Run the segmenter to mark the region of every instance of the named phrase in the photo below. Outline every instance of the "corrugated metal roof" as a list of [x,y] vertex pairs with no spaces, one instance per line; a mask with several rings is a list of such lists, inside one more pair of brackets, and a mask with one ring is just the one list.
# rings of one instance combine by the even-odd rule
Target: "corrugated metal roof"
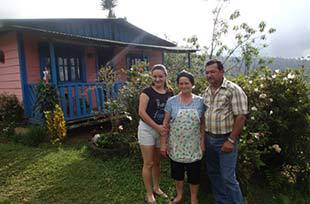
[[176,45],[166,40],[162,39],[147,32],[131,24],[124,19],[119,18],[117,19],[4,19],[0,19],[0,23],[1,23],[5,26],[23,26],[29,28],[38,29],[52,32],[56,32],[66,34],[77,36],[89,37],[93,38],[117,41],[129,43],[152,45],[160,46],[175,47]]
[[[120,41],[104,39],[97,38],[78,35],[64,33],[53,31],[36,28],[23,26],[13,25],[9,25],[11,26],[6,26],[6,29],[21,30],[33,31],[48,34],[54,36],[59,36],[63,38],[67,38],[70,39],[87,41],[96,43],[96,45],[107,45],[130,46],[135,47],[146,48],[150,48],[164,50],[170,52],[194,52],[198,51],[196,49],[179,47],[175,46],[165,46],[153,45],[137,43],[129,43]],[[1,27],[0,25],[0,29],[1,31]]]

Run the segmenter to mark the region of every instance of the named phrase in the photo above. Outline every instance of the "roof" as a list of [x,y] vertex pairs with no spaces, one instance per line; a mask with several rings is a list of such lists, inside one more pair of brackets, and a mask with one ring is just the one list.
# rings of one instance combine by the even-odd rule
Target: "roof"
[[195,52],[195,49],[185,48],[179,47],[175,44],[151,34],[131,24],[124,19],[120,18],[116,19],[112,18],[106,19],[0,19],[0,30],[23,30],[39,32],[63,37],[96,42],[107,44],[123,45],[126,46],[145,47],[177,52]]

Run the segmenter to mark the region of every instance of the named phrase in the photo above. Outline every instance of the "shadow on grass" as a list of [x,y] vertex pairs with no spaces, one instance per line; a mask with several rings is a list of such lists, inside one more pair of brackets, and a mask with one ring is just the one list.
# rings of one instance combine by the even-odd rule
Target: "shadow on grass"
[[8,143],[4,144],[0,143],[0,156],[1,154],[0,161],[1,165],[0,166],[0,203],[4,202],[11,197],[10,196],[14,194],[14,187],[16,179],[25,180],[27,177],[27,169],[37,162],[39,160],[52,152],[56,152],[58,150],[55,148],[33,148],[29,147],[19,144]]
[[[141,175],[142,163],[141,159],[137,158],[124,158],[116,157],[103,160],[90,157],[88,150],[85,146],[78,148],[74,146],[64,146],[60,148],[49,146],[45,146],[38,148],[30,148],[22,145],[6,144],[0,144],[1,160],[1,164],[6,164],[0,167],[1,184],[0,191],[0,203],[107,203],[111,204],[122,203],[144,203],[145,192]],[[174,197],[175,191],[174,183],[170,176],[169,160],[163,159],[162,166],[161,187],[170,197]],[[199,197],[200,203],[209,203],[211,197],[204,192],[201,192]],[[162,204],[169,201],[158,197],[157,203]],[[188,202],[189,199],[189,189],[185,188],[185,197]]]

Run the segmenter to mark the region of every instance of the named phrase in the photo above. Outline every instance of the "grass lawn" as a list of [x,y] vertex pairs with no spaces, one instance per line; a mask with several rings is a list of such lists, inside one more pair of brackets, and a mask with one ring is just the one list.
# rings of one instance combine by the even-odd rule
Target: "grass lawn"
[[[4,144],[0,144],[0,203],[99,203],[114,204],[118,203],[127,204],[131,203],[135,204],[144,203],[144,189],[140,171],[142,164],[140,159],[122,158],[100,159],[91,157],[88,150],[85,145],[78,144],[72,145],[67,145],[60,148],[44,144],[37,148],[33,148],[17,144],[8,143]],[[256,196],[247,199],[247,204],[266,204],[272,203],[272,196],[266,189],[254,186],[252,195]],[[171,198],[174,194],[174,186],[169,174],[168,161],[164,160],[162,169],[162,179],[161,184],[162,188]],[[202,186],[202,191],[199,195],[199,203],[212,203],[212,195],[205,193],[206,189]],[[161,199],[157,199],[158,203],[167,203],[167,200]],[[186,190],[186,199],[188,202],[189,193],[188,187]]]

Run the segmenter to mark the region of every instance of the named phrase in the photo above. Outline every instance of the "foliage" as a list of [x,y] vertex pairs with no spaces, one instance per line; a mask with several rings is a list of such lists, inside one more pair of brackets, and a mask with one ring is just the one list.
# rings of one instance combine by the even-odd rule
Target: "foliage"
[[134,141],[134,137],[133,137],[129,134],[125,132],[107,132],[109,133],[104,133],[100,134],[100,136],[97,142],[96,143],[99,147],[104,148],[118,148],[126,146],[128,146],[128,144]]
[[109,11],[108,16],[110,18],[114,18],[116,17],[114,11],[114,9],[117,5],[117,0],[101,0],[101,5],[103,10],[107,10]]
[[184,69],[191,72],[195,75],[198,76],[203,75],[204,71],[204,63],[206,59],[206,55],[203,53],[192,53],[190,54],[191,60],[191,67],[188,66],[188,58],[187,54],[173,53],[165,53],[164,57],[164,61],[165,65],[168,69],[169,73],[169,78],[172,83],[175,83],[177,74],[178,73]]
[[13,133],[14,129],[18,123],[21,123],[23,119],[23,109],[18,99],[15,95],[3,93],[1,94],[0,95],[0,135],[9,135]]
[[56,103],[54,110],[55,111],[45,111],[44,114],[46,122],[47,131],[50,138],[51,143],[53,144],[58,143],[62,144],[66,138],[67,132],[64,116],[63,112],[59,105],[57,104]]
[[131,124],[132,131],[136,131],[136,129],[138,126],[139,120],[140,118],[138,113],[139,97],[139,96],[144,88],[148,87],[151,83],[151,79],[149,74],[147,70],[148,65],[144,62],[140,62],[134,65],[133,65],[131,69],[127,71],[128,80],[126,84],[120,91],[118,99],[118,103],[117,103],[119,108],[124,110],[129,118],[132,119]]
[[26,132],[22,134],[18,134],[16,137],[17,142],[19,142],[25,145],[30,146],[36,147],[40,144],[44,142],[47,133],[44,127],[40,126],[29,126]]
[[56,104],[59,103],[59,102],[56,89],[54,85],[52,84],[45,83],[42,79],[37,86],[36,89],[37,97],[36,95],[36,100],[34,106],[34,111],[39,113],[42,114],[42,118],[44,119],[44,117],[43,113],[47,111],[53,111],[55,107]]
[[309,136],[310,130],[310,123],[306,120],[310,113],[309,85],[306,80],[303,70],[288,70],[281,72],[277,70],[273,72],[269,69],[254,72],[248,76],[241,76],[235,79],[235,82],[241,86],[247,94],[249,101],[250,114],[239,145],[240,156],[239,161],[239,172],[244,179],[248,181],[253,176],[254,172],[260,172],[268,180],[272,187],[276,190],[283,188],[283,184],[292,184],[305,192],[309,192],[310,150],[310,140]]
[[[235,24],[236,20],[240,17],[240,11],[236,10],[231,14],[230,14],[229,18],[222,17],[223,10],[229,1],[225,0],[219,0],[217,5],[213,11],[214,18],[213,19],[213,27],[211,35],[212,39],[210,45],[206,47],[208,59],[211,59],[215,57],[223,57],[223,63],[227,62],[229,59],[235,55],[239,56],[235,58],[236,64],[231,65],[230,68],[239,65],[240,69],[243,64],[246,66],[245,73],[246,75],[254,59],[259,56],[259,51],[263,48],[267,47],[266,41],[267,39],[267,35],[274,33],[276,30],[273,28],[269,28],[267,31],[267,26],[265,22],[261,21],[258,25],[256,29],[243,22],[239,24]],[[229,45],[224,43],[224,38],[229,34],[234,36],[234,42]],[[259,62],[262,64],[266,63],[261,59]],[[241,58],[242,60],[238,59]]]

